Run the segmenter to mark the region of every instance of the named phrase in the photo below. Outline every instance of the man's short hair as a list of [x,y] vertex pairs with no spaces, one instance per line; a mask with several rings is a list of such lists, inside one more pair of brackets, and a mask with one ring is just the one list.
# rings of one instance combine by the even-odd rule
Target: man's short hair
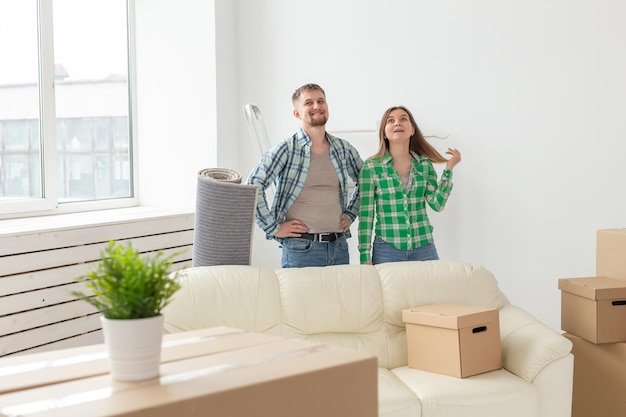
[[292,102],[295,107],[295,105],[300,96],[304,91],[317,90],[321,91],[325,97],[325,92],[323,88],[317,84],[312,83],[308,83],[296,89],[292,95]]

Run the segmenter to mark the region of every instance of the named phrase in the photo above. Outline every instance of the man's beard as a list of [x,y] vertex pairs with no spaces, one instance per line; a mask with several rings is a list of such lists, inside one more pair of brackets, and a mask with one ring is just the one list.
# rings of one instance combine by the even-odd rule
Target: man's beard
[[321,118],[310,118],[310,125],[313,126],[324,126],[326,123],[328,119],[329,118],[325,115]]

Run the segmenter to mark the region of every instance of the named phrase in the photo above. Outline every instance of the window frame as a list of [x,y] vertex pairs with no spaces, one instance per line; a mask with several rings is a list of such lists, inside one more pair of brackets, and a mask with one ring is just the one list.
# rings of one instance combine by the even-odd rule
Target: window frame
[[55,104],[55,76],[53,25],[53,0],[37,0],[37,15],[39,75],[39,125],[41,138],[42,188],[43,197],[23,199],[0,200],[0,219],[5,219],[100,210],[138,206],[137,188],[138,170],[136,123],[136,104],[135,35],[135,0],[125,0],[127,12],[128,97],[129,160],[131,164],[131,196],[127,197],[75,202],[59,203],[57,185],[56,117]]

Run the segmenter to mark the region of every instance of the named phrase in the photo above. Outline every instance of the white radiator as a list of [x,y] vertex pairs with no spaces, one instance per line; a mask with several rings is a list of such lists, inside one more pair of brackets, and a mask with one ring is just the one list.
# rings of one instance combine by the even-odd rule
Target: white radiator
[[84,286],[75,280],[93,267],[99,258],[101,249],[112,239],[122,243],[130,241],[139,252],[144,253],[161,250],[166,254],[177,253],[172,270],[190,267],[193,250],[194,213],[187,212],[124,209],[108,211],[104,214],[70,214],[36,219],[22,219],[18,221],[0,221],[0,356],[29,353],[103,342],[98,312],[87,303],[72,296],[71,291]]

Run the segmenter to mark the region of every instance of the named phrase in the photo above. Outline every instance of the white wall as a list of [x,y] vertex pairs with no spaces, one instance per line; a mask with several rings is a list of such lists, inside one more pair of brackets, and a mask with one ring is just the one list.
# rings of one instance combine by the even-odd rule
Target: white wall
[[[313,3],[296,0],[137,0],[138,27],[140,194],[142,204],[195,204],[196,173],[202,168],[219,166],[238,170],[245,178],[255,162],[242,113],[243,104],[254,101],[261,108],[271,138],[276,141],[290,135],[299,125],[291,113],[291,92],[305,82],[317,82],[326,89],[331,113],[329,130],[374,129],[385,108],[401,103],[411,108],[425,133],[450,137],[435,144],[440,148],[459,147],[464,159],[455,169],[455,188],[444,213],[431,213],[440,257],[481,264],[493,271],[511,302],[524,307],[557,330],[561,326],[558,278],[595,275],[595,233],[598,228],[626,227],[626,165],[623,161],[626,150],[626,49],[625,3],[619,0],[467,0],[318,1]],[[280,250],[256,228],[252,263],[272,267],[279,265]],[[347,135],[367,155],[376,134]]]
[[197,174],[200,170],[217,165],[217,125],[215,27],[215,9],[213,0],[136,0],[136,25],[137,109],[138,187],[140,204],[148,206],[195,207],[195,195],[197,183]]
[[[240,149],[239,169],[245,177],[254,163],[240,107],[251,101],[261,107],[271,139],[278,140],[289,135],[299,126],[291,114],[290,95],[295,88],[307,82],[317,82],[326,89],[331,113],[329,130],[373,129],[387,106],[406,104],[414,113],[425,134],[450,136],[437,147],[459,147],[464,157],[455,170],[453,194],[444,212],[431,215],[440,256],[484,265],[494,273],[512,302],[525,308],[557,330],[560,326],[560,297],[556,284],[559,278],[595,275],[595,231],[599,228],[626,227],[626,165],[623,161],[626,150],[626,51],[623,44],[626,39],[626,3],[619,0],[472,0],[397,0],[393,1],[321,0],[314,3],[290,0],[238,0],[234,25],[236,50],[236,86],[229,93],[229,106],[236,116]],[[277,266],[280,252],[275,245],[257,236],[253,253],[255,265]]]

